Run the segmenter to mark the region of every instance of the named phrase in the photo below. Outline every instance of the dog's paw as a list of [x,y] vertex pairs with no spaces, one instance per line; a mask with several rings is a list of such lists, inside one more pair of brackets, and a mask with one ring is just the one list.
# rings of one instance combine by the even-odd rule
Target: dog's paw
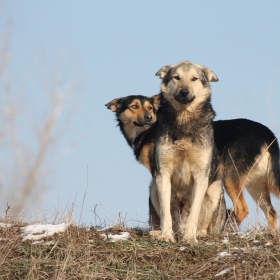
[[199,230],[197,234],[197,236],[198,236],[202,237],[207,235],[207,230],[203,229],[204,230]]
[[149,232],[149,235],[154,238],[158,238],[161,234],[161,231],[159,230],[153,230]]
[[196,236],[192,235],[185,235],[184,234],[183,239],[182,241],[187,243],[188,244],[193,244],[198,243],[197,238],[196,240]]
[[175,241],[174,236],[171,234],[170,234],[164,233],[166,234],[162,234],[158,236],[158,240],[161,241],[174,243]]

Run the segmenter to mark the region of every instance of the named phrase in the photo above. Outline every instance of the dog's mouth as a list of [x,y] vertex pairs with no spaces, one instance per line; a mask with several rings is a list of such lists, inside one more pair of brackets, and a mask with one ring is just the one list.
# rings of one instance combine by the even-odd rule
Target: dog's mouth
[[174,96],[175,100],[183,104],[187,104],[192,102],[195,98],[195,97],[193,94],[192,96],[188,95],[175,94]]
[[142,123],[134,121],[133,123],[135,126],[142,127],[149,127],[154,123],[151,121],[149,121]]

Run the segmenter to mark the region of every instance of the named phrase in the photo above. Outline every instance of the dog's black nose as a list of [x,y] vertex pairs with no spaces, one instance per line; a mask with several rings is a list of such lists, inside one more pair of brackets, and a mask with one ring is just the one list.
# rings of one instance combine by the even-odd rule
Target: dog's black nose
[[183,96],[187,96],[189,94],[189,90],[187,89],[184,89],[180,90],[180,95]]
[[144,119],[147,121],[151,121],[152,120],[152,116],[150,114],[146,114],[145,116],[144,114]]

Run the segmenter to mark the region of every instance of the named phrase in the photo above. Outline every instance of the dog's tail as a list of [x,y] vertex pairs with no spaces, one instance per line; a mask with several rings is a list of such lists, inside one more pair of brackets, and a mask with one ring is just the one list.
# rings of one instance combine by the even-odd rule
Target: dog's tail
[[268,164],[268,187],[269,191],[273,193],[275,196],[280,197],[280,175],[279,146],[277,139],[275,138],[273,143],[271,143],[269,148],[268,149],[269,155],[270,153],[270,158]]

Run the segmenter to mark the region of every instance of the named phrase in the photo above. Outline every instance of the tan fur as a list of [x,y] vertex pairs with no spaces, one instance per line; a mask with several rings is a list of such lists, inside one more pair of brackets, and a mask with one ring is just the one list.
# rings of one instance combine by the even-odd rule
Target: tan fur
[[[149,157],[149,153],[151,149],[152,149],[154,148],[149,145],[145,146],[143,146],[143,147],[140,154],[140,163],[144,165],[150,172],[152,172],[151,167],[151,165]],[[153,145],[154,147],[154,144],[150,144]]]

